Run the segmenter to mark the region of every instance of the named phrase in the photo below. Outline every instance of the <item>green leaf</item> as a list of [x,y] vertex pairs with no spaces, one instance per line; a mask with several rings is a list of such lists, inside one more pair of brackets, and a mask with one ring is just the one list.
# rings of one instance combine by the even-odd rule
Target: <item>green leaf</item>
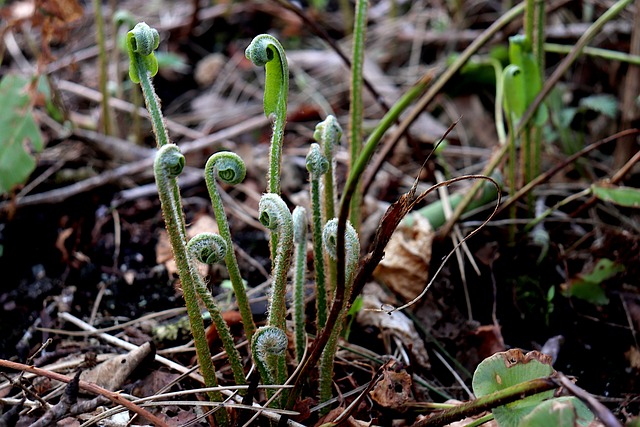
[[596,305],[605,305],[609,303],[609,299],[601,285],[602,282],[613,277],[624,270],[624,266],[616,263],[608,259],[604,258],[598,261],[592,272],[585,274],[580,274],[564,286],[566,296],[574,297],[582,299]]
[[145,22],[137,23],[134,28],[127,33],[127,48],[130,59],[129,74],[131,80],[135,83],[140,83],[140,77],[141,73],[149,73],[151,77],[155,76],[158,71],[158,60],[153,52],[159,47],[159,34],[157,30],[148,26]]
[[6,74],[0,82],[0,121],[0,193],[5,193],[9,191],[15,186],[26,181],[35,168],[36,164],[33,154],[39,152],[43,149],[44,142],[38,125],[34,118],[31,97],[29,92],[31,80],[25,77],[11,74]]
[[507,113],[516,120],[519,120],[527,107],[526,93],[524,75],[518,65],[510,64],[503,71],[504,93],[504,108]]
[[582,110],[590,110],[598,112],[610,118],[615,118],[618,110],[617,99],[615,96],[608,94],[601,94],[597,95],[593,95],[583,98],[579,101],[579,105]]
[[[519,90],[523,92],[523,112],[534,100],[542,88],[542,74],[532,50],[531,41],[527,39],[524,35],[517,35],[509,38],[509,57],[511,64],[517,66],[520,71],[519,79],[521,81]],[[545,105],[541,104],[537,110],[534,119],[535,126],[542,126],[548,119],[549,114]],[[505,82],[505,93],[508,93],[508,82]],[[523,114],[518,114],[516,110],[517,118]]]
[[519,425],[521,427],[529,427],[545,426],[564,427],[587,426],[594,420],[594,416],[585,404],[574,396],[565,396],[545,401],[539,405],[526,416],[524,417]]
[[177,72],[185,74],[189,71],[189,65],[185,63],[182,57],[174,53],[170,52],[157,52],[155,53],[158,64],[158,69],[168,69]]
[[610,202],[625,207],[631,207],[636,208],[640,207],[640,189],[631,187],[616,186],[600,184],[595,184],[591,186],[592,193],[599,199],[606,202]]
[[[264,66],[266,75],[265,79],[264,104],[265,115],[268,117],[274,114],[277,116],[286,114],[286,107],[288,95],[288,88],[289,76],[288,65],[284,49],[279,41],[273,36],[266,34],[262,34],[255,37],[245,51],[245,56],[257,66]],[[284,120],[281,116],[279,120]]]
[[[534,351],[524,354],[520,349],[514,349],[504,352],[499,352],[482,361],[478,366],[473,377],[472,384],[474,393],[478,398],[533,379],[542,378],[551,375],[554,371],[551,365],[551,358],[541,353]],[[553,390],[528,397],[500,407],[494,408],[492,411],[496,421],[501,427],[517,427],[522,419],[532,411],[541,401],[553,397]]]

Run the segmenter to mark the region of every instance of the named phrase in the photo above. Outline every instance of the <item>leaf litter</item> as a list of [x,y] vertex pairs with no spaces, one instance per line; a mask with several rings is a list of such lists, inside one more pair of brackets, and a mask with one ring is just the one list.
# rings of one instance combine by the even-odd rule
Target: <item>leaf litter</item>
[[[593,208],[572,222],[566,219],[573,210],[558,210],[545,225],[551,240],[548,256],[538,264],[536,247],[523,241],[510,248],[499,226],[491,226],[468,242],[476,256],[488,245],[497,244],[500,257],[481,266],[481,276],[467,272],[475,318],[466,318],[458,271],[452,266],[445,267],[421,305],[415,307],[416,319],[395,311],[392,316],[363,309],[358,314],[350,336],[361,345],[363,336],[373,359],[389,354],[401,357],[407,349],[410,367],[420,380],[410,380],[405,371],[388,371],[376,385],[374,403],[363,403],[350,419],[352,425],[376,424],[366,416],[375,412],[376,423],[410,423],[417,415],[394,412],[408,401],[442,400],[437,393],[422,388],[425,383],[463,399],[464,394],[436,354],[434,339],[465,366],[455,368],[466,382],[465,369],[472,370],[482,358],[506,346],[533,349],[560,333],[566,338],[559,348],[557,369],[576,374],[593,393],[614,397],[620,414],[637,414],[637,339],[637,303],[638,251],[635,173],[631,174],[618,193],[601,184],[593,187],[599,198],[621,206]],[[156,259],[161,226],[153,196],[130,200],[118,207],[121,229],[117,232],[115,216],[92,231],[99,210],[109,206],[120,191],[150,183],[148,176],[135,172],[84,193],[67,196],[29,210],[18,209],[13,221],[1,223],[2,265],[8,273],[0,297],[5,309],[3,324],[22,325],[2,335],[2,357],[16,357],[18,344],[21,361],[50,336],[55,340],[52,349],[43,351],[41,357],[53,357],[69,343],[80,353],[92,347],[101,352],[113,349],[93,337],[64,335],[69,326],[57,319],[52,299],[66,300],[67,309],[87,319],[96,310],[96,326],[107,328],[182,304],[179,294],[167,283],[172,282],[171,269]],[[249,120],[261,93],[233,52],[242,48],[230,40],[246,32],[233,19],[250,20],[268,16],[269,7],[247,3],[225,15],[211,10],[214,22],[224,24],[226,46],[216,53],[229,61],[217,75],[233,69],[233,82],[214,84],[216,90],[210,98],[194,96],[185,101],[179,95],[207,91],[188,81],[157,79],[171,118],[192,126],[196,133],[216,125],[212,121],[199,128],[204,105],[215,103],[225,107],[207,111],[229,113],[222,123]],[[373,288],[365,306],[400,305],[420,293],[451,247],[419,224],[393,237],[375,274],[393,293],[384,297],[381,288]],[[422,161],[452,119],[437,109],[421,117],[421,127],[411,129],[412,141],[408,141],[384,169],[385,179],[372,184],[387,204],[409,189]],[[334,54],[291,50],[293,74],[310,79],[297,81],[300,89],[308,85],[324,108],[344,112],[347,90],[342,67],[325,67]],[[379,18],[380,32],[370,40],[371,51],[379,54],[366,72],[391,102],[402,91],[403,38],[420,36],[416,32],[382,32],[386,19]],[[596,307],[585,300],[556,294],[549,300],[548,288],[589,276],[597,261],[607,258],[626,269],[608,277],[603,288],[609,302]],[[292,190],[305,184],[296,171],[311,128],[305,121],[327,112],[294,95],[298,88],[292,90],[291,111],[302,119],[291,122],[287,140]],[[86,47],[94,33],[77,26],[77,2],[56,1],[56,20],[34,22],[43,26],[43,42],[56,41],[52,56],[81,45],[69,28],[87,31]],[[429,163],[420,178],[431,182],[432,167],[479,170],[467,159],[488,158],[486,135],[480,150],[470,145],[478,143],[459,129],[451,137],[442,164]],[[264,264],[268,250],[263,234],[239,218],[234,222],[234,235],[252,259],[243,265],[252,288],[265,280],[251,263]],[[367,384],[379,363],[356,357],[336,372],[336,384],[345,394],[353,384]],[[123,386],[127,389],[142,384],[140,395],[149,395],[174,382],[177,374],[165,374],[154,363],[147,372],[133,372]],[[188,49],[211,34],[205,25],[187,39],[180,35],[180,20],[163,22],[174,50],[183,48],[189,62],[199,55]],[[64,92],[74,123],[94,123],[98,109],[87,97]],[[268,128],[258,127],[220,144],[227,149],[239,145],[258,159]],[[66,143],[85,141],[76,134],[65,142],[60,128],[45,124],[37,113],[33,117],[47,148],[39,160]],[[60,78],[79,81],[91,90],[97,72],[91,56],[59,71]],[[555,201],[583,181],[571,172],[539,188],[539,195]],[[233,199],[253,213],[257,189],[264,188],[262,171],[251,174],[246,188],[233,194]],[[159,351],[187,365],[191,362],[186,339],[158,341]],[[188,222],[199,224],[205,196],[196,183],[189,186]],[[109,157],[95,162],[98,178],[126,159],[106,150]],[[131,341],[150,332],[147,325],[135,323],[114,333]],[[453,97],[450,107],[462,109],[471,102],[476,109],[488,100],[481,92],[467,99]],[[181,423],[194,417],[197,411],[166,407],[166,419]],[[277,32],[282,25],[295,36],[308,36],[289,14],[285,23],[269,17]],[[595,86],[588,73],[571,75],[577,88]],[[379,118],[380,109],[374,99],[368,99],[369,119]],[[58,184],[45,178],[36,193],[57,189]],[[42,175],[51,163],[36,163],[32,179]],[[35,250],[17,243],[18,235],[37,242]],[[65,157],[67,169],[80,169],[84,162]],[[349,382],[339,380],[359,365],[370,367],[354,374]],[[144,17],[139,2],[127,1],[124,5]],[[616,71],[587,63],[616,81]],[[213,285],[222,282],[220,272],[207,271]],[[189,12],[177,5],[176,17],[187,17]],[[597,156],[598,168],[606,163],[605,151]],[[97,298],[100,282],[107,286],[101,300]],[[223,354],[216,359],[225,377]],[[546,162],[557,162],[558,155],[550,152]],[[344,168],[346,157],[339,155],[338,166]],[[445,55],[445,49],[421,55]],[[173,323],[177,318],[173,315],[159,323]],[[603,132],[602,127],[590,126],[590,132]],[[579,100],[581,88],[570,94]],[[610,96],[605,111],[612,112]],[[89,142],[101,148],[101,140]],[[193,157],[207,158],[202,151]],[[120,271],[134,272],[125,277]],[[602,360],[601,367],[591,361]]]

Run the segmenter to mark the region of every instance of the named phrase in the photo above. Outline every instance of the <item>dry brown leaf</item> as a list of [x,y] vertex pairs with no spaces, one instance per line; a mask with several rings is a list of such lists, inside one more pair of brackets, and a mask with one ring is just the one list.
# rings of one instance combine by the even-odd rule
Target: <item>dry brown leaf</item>
[[501,352],[506,350],[500,327],[496,325],[481,325],[472,332],[479,341],[477,347],[479,356],[483,359],[492,355],[498,352]]
[[637,370],[640,370],[640,352],[637,347],[633,346],[626,352],[625,351],[625,355],[630,364],[630,366]]
[[421,216],[415,215],[415,223],[410,227],[401,224],[393,234],[385,250],[385,256],[374,272],[374,276],[385,283],[390,289],[406,300],[411,300],[421,293],[427,283],[431,254],[431,250],[434,234],[429,222]]
[[399,370],[391,369],[385,369],[383,372],[383,378],[377,382],[370,394],[371,397],[375,402],[384,407],[399,410],[408,402],[411,396],[411,388],[412,382],[411,377],[404,368]]
[[59,42],[65,40],[70,28],[70,24],[79,19],[83,16],[83,9],[77,0],[36,0],[35,11],[32,21],[33,25],[37,27],[41,27],[43,36],[43,48],[48,50],[48,44],[53,41]]
[[108,390],[113,391],[120,389],[122,385],[133,371],[143,360],[149,356],[152,351],[152,347],[150,343],[146,343],[141,346],[124,355],[116,356],[101,363],[95,367],[87,371],[83,371],[80,377],[81,380],[94,383]]
[[388,338],[392,336],[398,337],[411,352],[418,364],[425,368],[430,368],[429,358],[422,339],[416,330],[412,321],[403,313],[398,311],[394,312],[390,315],[384,312],[377,311],[384,303],[379,296],[385,293],[377,283],[368,283],[364,288],[362,293],[363,297],[363,307],[358,313],[356,319],[359,324],[365,326],[372,326],[380,331],[382,335]]

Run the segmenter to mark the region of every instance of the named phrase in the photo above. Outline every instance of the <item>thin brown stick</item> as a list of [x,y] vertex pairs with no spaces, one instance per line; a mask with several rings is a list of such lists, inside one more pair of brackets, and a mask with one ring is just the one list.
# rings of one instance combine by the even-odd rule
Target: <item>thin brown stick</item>
[[557,377],[552,379],[558,386],[562,386],[570,393],[578,398],[586,404],[605,426],[610,427],[622,427],[622,423],[613,415],[609,409],[600,402],[592,395],[576,385],[571,380],[561,373],[557,373]]
[[[103,173],[68,186],[24,197],[17,201],[7,201],[0,203],[0,212],[9,208],[17,208],[42,204],[59,203],[73,196],[113,182],[124,176],[130,177],[144,171],[152,172],[153,157],[148,157]],[[268,119],[263,114],[249,119],[243,122],[214,133],[180,145],[183,154],[207,148],[216,148],[214,144],[218,144],[228,139],[268,124]]]
[[[556,174],[579,158],[607,143],[618,140],[620,138],[639,134],[640,130],[636,129],[629,129],[614,134],[608,137],[587,146],[570,156],[550,170],[538,176],[520,189],[502,205],[498,211],[498,214],[511,206],[511,205],[524,196],[535,187],[547,181]],[[627,167],[620,169],[625,171],[622,176],[629,170],[631,166],[640,159],[640,152],[632,159],[634,162],[626,165]],[[618,178],[616,182],[620,179]]]
[[[114,403],[125,407],[135,413],[148,420],[158,427],[170,427],[165,422],[149,412],[121,396],[119,393],[110,391],[98,386],[98,385],[80,380],[79,387],[88,392],[105,397]],[[0,366],[5,368],[28,372],[62,382],[69,383],[73,380],[73,378],[54,372],[31,366],[2,359],[0,359]]]

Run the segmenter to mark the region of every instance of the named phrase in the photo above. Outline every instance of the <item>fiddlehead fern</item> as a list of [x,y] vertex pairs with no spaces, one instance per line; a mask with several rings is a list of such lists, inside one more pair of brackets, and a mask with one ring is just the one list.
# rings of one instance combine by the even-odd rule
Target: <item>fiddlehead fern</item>
[[153,77],[158,72],[158,61],[154,54],[159,45],[159,32],[153,28],[149,27],[146,23],[142,22],[137,24],[127,35],[127,46],[129,55],[131,60],[129,72],[130,79],[135,83],[140,83],[141,79],[141,75],[148,73]]
[[132,81],[141,85],[146,105],[152,120],[153,129],[158,147],[161,147],[169,143],[169,139],[163,119],[160,107],[160,102],[156,94],[151,81],[151,77],[155,76],[158,70],[158,62],[153,52],[159,46],[159,35],[157,31],[143,22],[137,24],[127,35],[127,48],[130,59],[129,76]]
[[[343,325],[344,320],[347,310],[343,307],[321,356],[319,375],[320,402],[325,402],[331,398],[331,388],[333,372],[333,364],[338,341]],[[345,235],[346,264],[345,279],[345,292],[344,299],[348,299],[350,295],[354,276],[358,263],[360,248],[360,244],[357,233],[351,224],[347,221]],[[335,259],[337,256],[337,240],[338,220],[334,218],[326,224],[323,233],[323,241],[325,249],[331,258]],[[327,407],[324,412],[328,412],[329,408]]]
[[324,180],[323,191],[323,224],[336,216],[335,207],[335,202],[334,165],[335,161],[334,156],[334,146],[339,144],[342,136],[342,129],[337,120],[333,115],[329,115],[324,121],[317,124],[313,136],[314,140],[319,144],[326,159],[329,160],[329,167],[326,174],[323,175]]
[[294,210],[292,215],[294,230],[295,258],[295,269],[293,293],[294,305],[294,310],[293,314],[295,329],[295,351],[297,360],[300,361],[304,352],[306,343],[304,319],[305,314],[304,305],[304,298],[305,294],[304,290],[306,266],[306,255],[308,223],[307,218],[306,209],[298,205]]
[[273,130],[270,153],[270,163],[268,177],[268,192],[280,195],[280,169],[284,131],[286,120],[289,79],[288,65],[284,49],[278,40],[272,36],[263,34],[255,37],[245,51],[245,56],[257,66],[265,66],[265,76],[264,107],[265,115],[273,119]]
[[[182,288],[198,359],[202,373],[207,387],[216,387],[218,384],[208,344],[206,338],[204,326],[197,299],[197,283],[200,279],[194,268],[187,249],[186,235],[180,195],[176,177],[181,173],[185,163],[184,158],[176,144],[168,144],[161,147],[156,155],[154,163],[154,173],[168,236],[174,253],[174,257],[182,284]],[[225,411],[218,411],[216,419],[219,424],[226,425],[228,420]],[[214,401],[222,401],[222,396],[220,392],[209,392],[209,398]]]
[[220,235],[213,233],[200,233],[192,238],[187,245],[187,249],[193,258],[204,264],[215,264],[223,261],[226,255],[228,249],[225,240]]
[[327,297],[324,258],[322,247],[322,219],[320,197],[320,177],[328,172],[330,164],[329,160],[324,156],[318,144],[314,143],[310,147],[309,151],[306,157],[306,165],[307,169],[310,173],[311,191],[312,214],[313,247],[314,253],[314,266],[316,279],[317,297],[316,295],[317,318],[317,325],[318,329],[322,329],[326,323],[327,313]]
[[288,337],[284,331],[274,326],[262,326],[256,332],[252,340],[251,345],[252,356],[257,367],[265,384],[275,384],[275,379],[269,366],[270,364],[269,359],[272,357],[281,357],[285,354],[288,344]]
[[211,156],[208,160],[205,167],[205,178],[212,205],[218,226],[218,231],[227,244],[228,249],[225,257],[225,261],[238,306],[243,322],[247,338],[250,342],[256,328],[238,265],[231,237],[230,229],[216,182],[216,177],[227,184],[234,185],[243,181],[246,174],[246,167],[244,162],[237,154],[230,152],[219,152]]
[[274,234],[277,234],[279,243],[277,248],[272,270],[273,282],[271,296],[269,304],[268,323],[271,326],[276,326],[283,330],[285,329],[285,317],[286,307],[285,302],[287,273],[289,268],[293,244],[293,222],[291,213],[283,200],[276,194],[268,193],[263,195],[259,203],[259,221]]
[[[347,285],[353,278],[353,274],[357,266],[360,252],[360,242],[355,228],[347,221],[345,236],[346,261],[346,271],[345,278]],[[324,248],[332,259],[337,258],[337,241],[338,219],[335,218],[326,223],[323,232],[323,240]]]
[[[286,293],[287,275],[289,268],[293,245],[293,225],[292,216],[284,201],[277,194],[269,193],[263,195],[259,203],[259,221],[272,232],[272,242],[279,242],[275,248],[275,255],[273,259],[272,278],[272,287],[269,302],[267,324],[278,328],[284,331],[286,327],[285,321],[286,311]],[[277,372],[277,380],[281,385],[286,380],[287,372],[285,358],[282,356],[275,358],[271,367],[272,372]]]
[[[217,304],[201,278],[195,265],[191,262],[190,268],[195,281],[196,290],[201,300],[209,312],[213,323],[216,328],[230,363],[236,384],[245,384],[246,381],[240,355],[235,345],[233,337],[227,325]],[[200,233],[192,238],[187,245],[187,250],[191,257],[191,261],[195,260],[208,264],[215,264],[223,261],[228,251],[227,243],[222,236],[214,233]]]

